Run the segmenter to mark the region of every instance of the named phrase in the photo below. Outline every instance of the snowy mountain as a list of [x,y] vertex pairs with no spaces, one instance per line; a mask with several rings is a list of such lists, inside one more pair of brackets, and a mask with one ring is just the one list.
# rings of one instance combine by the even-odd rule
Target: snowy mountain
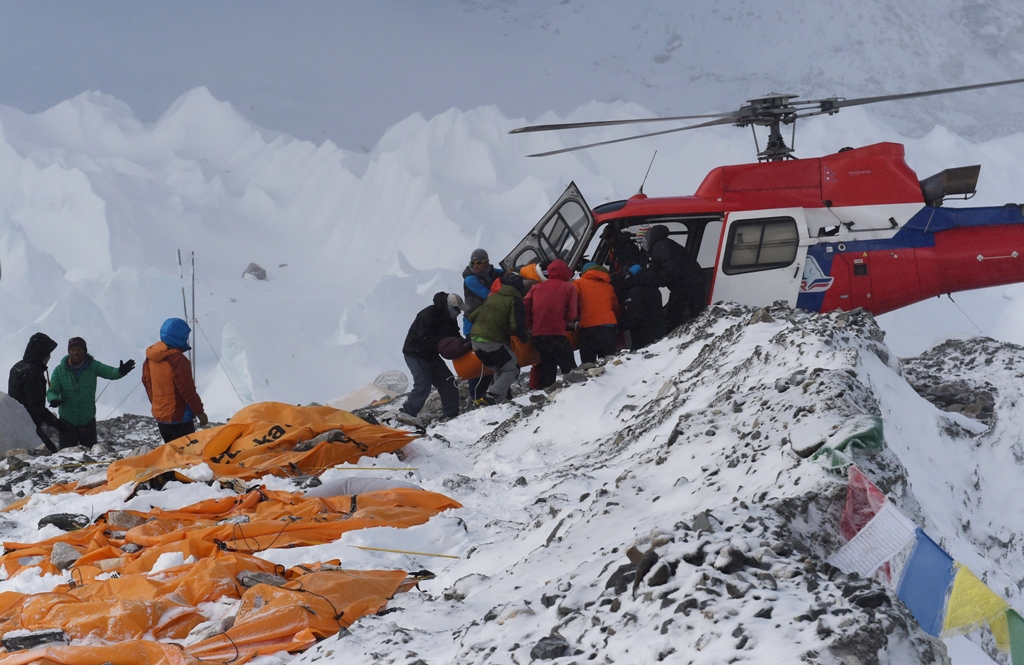
[[[369,155],[357,155],[326,142],[319,147],[257,127],[201,88],[183,96],[154,124],[141,123],[125,105],[107,96],[87,93],[35,116],[0,108],[0,183],[0,365],[13,365],[31,334],[39,329],[60,340],[83,335],[95,357],[106,362],[142,355],[166,317],[182,315],[182,286],[191,307],[189,251],[195,251],[198,384],[213,416],[223,419],[251,401],[327,402],[389,369],[404,369],[399,348],[410,320],[436,290],[459,290],[459,275],[473,247],[486,246],[497,261],[530,227],[572,179],[593,205],[634,194],[651,159],[650,146],[641,141],[536,161],[522,155],[617,134],[612,130],[588,130],[573,138],[553,135],[509,136],[505,132],[522,123],[491,107],[425,118],[414,116],[390,129]],[[949,337],[986,333],[1007,341],[1020,341],[1017,286],[957,297],[957,304],[933,301],[883,318],[894,352],[911,356]],[[909,164],[923,175],[961,164],[983,164],[978,204],[1001,204],[1017,196],[1021,134],[974,145],[939,128],[919,139],[905,139]],[[749,137],[729,127],[664,137],[645,190],[650,195],[692,193],[708,171],[718,164],[748,162],[754,153]],[[826,154],[846,145],[893,139],[896,133],[856,107],[838,116],[807,121],[797,140],[801,154]],[[100,415],[149,410],[135,379],[114,384],[100,398]],[[647,115],[648,111],[634,105],[591,103],[565,118],[571,120]],[[267,281],[242,280],[242,273],[252,261],[269,271]],[[177,250],[185,252],[185,280],[178,279]]]
[[[282,566],[340,558],[347,568],[428,569],[438,576],[415,591],[398,595],[380,615],[368,617],[296,658],[265,656],[259,664],[332,662],[341,651],[350,662],[437,663],[519,662],[563,656],[555,661],[717,663],[733,661],[836,663],[950,663],[986,663],[993,646],[987,631],[942,641],[923,634],[888,584],[844,574],[824,561],[843,545],[838,526],[847,490],[845,477],[812,456],[823,447],[834,448],[866,421],[881,420],[886,448],[879,452],[852,451],[854,461],[904,513],[1013,606],[1019,608],[1024,559],[1016,542],[1015,513],[1005,509],[1021,464],[1019,427],[1014,426],[1022,348],[986,340],[955,343],[940,351],[900,362],[892,355],[870,314],[813,315],[776,306],[764,312],[726,305],[712,310],[641,353],[622,353],[590,372],[574,372],[549,393],[525,393],[510,404],[474,410],[446,423],[428,426],[426,436],[406,446],[403,461],[387,454],[326,472],[323,481],[372,475],[410,481],[458,500],[464,508],[438,515],[422,526],[351,531],[334,544],[266,550],[259,555]],[[169,483],[162,491],[122,489],[93,495],[39,494],[0,525],[5,540],[31,542],[60,532],[35,525],[47,513],[176,507],[183,502],[234,495],[229,486]],[[29,570],[0,584],[3,591],[45,591],[64,579]],[[119,447],[138,444],[140,433],[108,432]],[[22,468],[12,489],[34,487],[40,479]],[[300,489],[299,481],[265,477],[271,489]],[[43,477],[46,482],[64,482],[73,470]],[[404,550],[406,555],[357,548]],[[81,451],[61,454],[84,462]],[[375,410],[387,418],[391,405]]]

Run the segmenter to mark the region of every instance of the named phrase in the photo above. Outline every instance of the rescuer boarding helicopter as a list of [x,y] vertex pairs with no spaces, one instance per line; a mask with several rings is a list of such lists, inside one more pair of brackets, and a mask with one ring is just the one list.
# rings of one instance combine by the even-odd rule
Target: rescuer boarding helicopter
[[[1022,79],[910,93],[851,99],[835,98],[801,101],[794,95],[774,93],[750,100],[737,111],[719,114],[529,126],[511,131],[519,133],[621,125],[648,122],[708,119],[699,124],[531,155],[543,156],[715,125],[768,126],[768,142],[755,163],[717,167],[708,174],[693,196],[649,198],[641,192],[628,199],[590,208],[573,182],[533,229],[500,264],[507,271],[562,258],[572,270],[578,269],[597,230],[605,225],[635,233],[658,223],[669,227],[671,239],[688,249],[709,276],[708,302],[730,301],[759,306],[782,300],[814,313],[861,307],[877,315],[942,294],[1024,281],[1024,206],[947,208],[942,203],[953,196],[967,200],[974,195],[980,170],[978,165],[948,169],[922,180],[906,165],[902,144],[880,143],[816,158],[797,159],[783,138],[780,125],[795,125],[796,119],[837,112],[844,107],[1022,83]],[[609,250],[602,240],[593,251],[592,261],[602,262]]]

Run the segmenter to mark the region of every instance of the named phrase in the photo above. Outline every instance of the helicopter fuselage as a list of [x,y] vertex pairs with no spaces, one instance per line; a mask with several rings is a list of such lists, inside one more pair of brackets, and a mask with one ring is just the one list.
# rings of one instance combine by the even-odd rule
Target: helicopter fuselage
[[[927,202],[921,181],[905,162],[902,144],[881,143],[817,158],[718,167],[708,174],[693,196],[658,198],[641,195],[589,209],[573,184],[528,236],[501,264],[507,268],[560,257],[578,270],[592,238],[607,225],[639,234],[656,223],[670,226],[671,239],[687,247],[712,279],[708,302],[731,301],[760,306],[783,300],[798,308],[818,312],[861,307],[877,315],[941,294],[1024,281],[1024,219],[1021,206],[942,208],[941,197]],[[592,250],[592,259],[601,261],[608,249],[599,242]]]

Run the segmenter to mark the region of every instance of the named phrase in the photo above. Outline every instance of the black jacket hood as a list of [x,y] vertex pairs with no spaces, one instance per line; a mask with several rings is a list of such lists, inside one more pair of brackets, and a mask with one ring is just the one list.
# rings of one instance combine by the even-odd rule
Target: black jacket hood
[[24,353],[23,360],[35,364],[45,366],[47,359],[53,351],[57,348],[58,344],[52,339],[44,333],[38,332],[31,336]]

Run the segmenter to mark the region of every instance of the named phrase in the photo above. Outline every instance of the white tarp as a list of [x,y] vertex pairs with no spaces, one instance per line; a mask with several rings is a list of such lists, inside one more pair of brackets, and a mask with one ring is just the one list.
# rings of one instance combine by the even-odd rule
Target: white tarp
[[914,539],[916,525],[887,500],[880,511],[842,548],[830,557],[828,562],[847,573],[856,572],[863,577],[869,577],[883,564],[894,556]]

